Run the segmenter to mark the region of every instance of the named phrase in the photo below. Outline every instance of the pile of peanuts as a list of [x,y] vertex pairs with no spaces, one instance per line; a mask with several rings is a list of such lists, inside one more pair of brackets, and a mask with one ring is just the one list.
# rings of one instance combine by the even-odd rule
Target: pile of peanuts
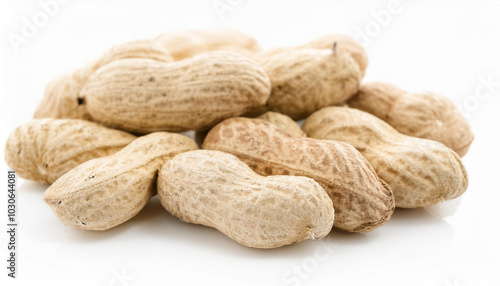
[[[50,185],[44,195],[44,200],[64,224],[87,230],[107,230],[123,223],[135,216],[156,193],[162,205],[168,212],[185,222],[213,227],[242,245],[258,248],[273,248],[306,240],[323,238],[334,228],[350,232],[364,232],[376,229],[389,220],[395,208],[414,208],[432,205],[461,196],[468,187],[468,176],[461,159],[467,152],[474,138],[471,128],[457,107],[446,97],[429,92],[411,93],[385,82],[361,83],[368,64],[367,53],[359,43],[344,35],[328,35],[300,46],[261,50],[255,39],[237,31],[223,29],[206,31],[197,30],[163,34],[152,40],[138,40],[116,46],[82,68],[51,80],[32,120],[20,126],[9,135],[5,150],[5,161],[20,177]],[[179,132],[194,130],[197,143]],[[301,127],[295,121],[305,119]]]

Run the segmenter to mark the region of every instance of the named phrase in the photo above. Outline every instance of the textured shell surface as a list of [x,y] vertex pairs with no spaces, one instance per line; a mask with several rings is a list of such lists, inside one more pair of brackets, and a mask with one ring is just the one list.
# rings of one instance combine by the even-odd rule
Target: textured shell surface
[[323,107],[342,103],[357,93],[361,78],[359,67],[349,54],[330,49],[308,49],[285,48],[276,50],[272,50],[261,53],[256,57],[257,62],[262,66],[269,76],[272,86],[271,95],[264,108],[259,108],[255,113],[265,110],[279,112],[289,116],[295,120],[303,119],[313,112]]
[[264,105],[269,96],[270,90],[269,79],[262,69],[252,60],[232,52],[216,52],[202,54],[192,58],[167,64],[151,60],[135,59],[116,61],[98,70],[91,78],[82,93],[86,100],[89,112],[93,120],[118,129],[140,133],[145,133],[163,130],[172,131],[202,130],[210,127],[226,118],[239,115],[256,106]]
[[290,135],[298,137],[306,137],[305,132],[303,132],[299,125],[292,119],[289,116],[276,112],[269,111],[257,117],[258,118],[269,122],[274,124],[279,127],[288,132]]
[[399,132],[411,136],[428,139],[440,142],[457,152],[460,156],[464,156],[467,152],[474,139],[472,129],[464,116],[451,100],[444,96],[430,92],[409,93],[389,83],[375,82],[371,82],[362,85],[357,95],[356,95],[347,102],[349,106],[368,112],[387,122]]
[[50,119],[34,119],[19,126],[9,135],[5,149],[5,159],[8,166],[15,170],[20,177],[42,183],[52,183],[65,173],[82,163],[89,160],[114,154],[133,141],[136,137],[128,133],[108,128],[96,123],[75,119]]
[[138,138],[121,150],[113,155],[88,161],[69,171],[48,188],[44,195],[44,200],[53,210],[57,216],[64,224],[87,230],[105,230],[121,224],[136,215],[146,204],[155,191],[157,174],[162,165],[169,159],[182,152],[197,149],[197,145],[187,137],[178,134],[162,132],[157,132]]
[[407,136],[398,132],[387,123],[368,113],[345,107],[327,107],[313,114],[305,121],[302,127],[308,136],[319,139],[326,139],[342,141],[350,144],[357,148],[373,166],[379,177],[389,184],[394,193],[397,207],[410,208],[427,206],[455,198],[464,193],[468,185],[468,176],[458,154],[441,143],[430,140]]
[[[300,137],[306,137],[306,135],[295,121],[288,116],[277,112],[268,111],[255,118],[264,120],[273,124],[281,128],[293,136]],[[201,146],[210,129],[200,131],[195,131],[195,142]]]
[[347,53],[351,55],[359,65],[362,76],[364,78],[369,61],[367,53],[364,47],[357,41],[350,37],[346,35],[336,34],[331,34],[313,40],[300,47],[305,48],[329,49],[336,43],[339,53]]
[[158,195],[163,206],[170,212],[185,222],[214,227],[234,240],[246,246],[258,248],[273,248],[298,242],[307,239],[318,239],[327,235],[333,226],[334,212],[331,200],[319,184],[310,178],[295,176],[274,176],[264,177],[257,174],[235,156],[224,152],[209,150],[195,150],[178,155],[164,165],[159,174],[158,185]]
[[71,73],[67,73],[56,77],[47,84],[44,96],[38,106],[34,114],[34,118],[63,118],[82,119],[89,120],[90,118],[83,100],[80,96],[80,92],[88,79],[97,69],[114,61],[129,58],[146,58],[164,62],[168,62],[172,61],[171,56],[158,44],[149,40],[136,40],[115,46],[102,55],[101,57],[89,63],[83,67]]
[[230,118],[212,128],[205,139],[202,148],[223,151],[235,155],[250,166],[254,171],[261,175],[288,175],[305,176],[313,179],[321,185],[332,199],[335,210],[335,219],[334,226],[340,229],[357,232],[373,230],[386,222],[394,212],[394,197],[388,185],[380,179],[366,159],[353,147],[345,143],[326,140],[319,140],[308,138],[298,138],[290,135],[277,126],[260,119],[238,118]]
[[261,49],[255,39],[239,31],[228,29],[216,29],[212,30],[187,30],[175,32],[168,32],[159,36],[154,40],[168,51],[176,61],[192,57],[198,54],[216,50],[221,50],[237,52],[243,54],[241,55],[250,56]]

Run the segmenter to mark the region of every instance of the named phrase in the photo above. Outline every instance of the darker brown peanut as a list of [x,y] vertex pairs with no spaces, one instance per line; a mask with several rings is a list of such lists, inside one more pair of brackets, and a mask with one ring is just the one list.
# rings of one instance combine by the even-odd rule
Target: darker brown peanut
[[334,226],[343,230],[359,232],[372,230],[384,224],[390,217],[394,209],[394,198],[389,186],[380,180],[373,169],[363,156],[350,145],[339,142],[294,137],[273,124],[259,119],[237,118],[231,118],[215,126],[208,134],[203,144],[203,149],[210,149],[224,151],[235,155],[250,166],[254,171],[261,175],[293,175],[310,177],[320,184],[327,192],[332,200],[335,211],[335,219]]

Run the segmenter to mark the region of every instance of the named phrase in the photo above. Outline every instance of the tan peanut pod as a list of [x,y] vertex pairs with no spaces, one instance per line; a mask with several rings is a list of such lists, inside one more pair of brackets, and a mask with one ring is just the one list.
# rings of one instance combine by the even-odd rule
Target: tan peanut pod
[[334,45],[336,42],[340,53],[347,53],[351,55],[358,64],[360,68],[361,73],[361,77],[364,77],[369,62],[367,53],[364,47],[357,41],[350,37],[346,35],[336,34],[331,34],[316,39],[309,42],[299,47],[304,48],[328,49]]
[[473,133],[469,124],[464,116],[451,100],[444,96],[429,92],[415,93],[409,93],[389,83],[373,82],[362,85],[357,95],[352,98],[348,101],[348,105],[372,114],[385,121],[401,133],[411,136],[428,139],[440,142],[457,152],[460,156],[464,156],[467,152],[474,138]]
[[256,40],[241,32],[229,29],[216,29],[212,30],[188,30],[173,32],[168,32],[161,35],[156,38],[155,41],[165,48],[172,56],[177,61],[192,57],[198,54],[216,50],[232,51],[235,52],[240,53],[245,56],[251,56],[256,52],[260,50],[260,48]]
[[252,111],[252,115],[267,111],[275,111],[289,116],[295,120],[303,119],[320,108],[342,103],[357,93],[361,78],[361,73],[358,65],[348,53],[342,53],[335,45],[332,49],[308,49],[286,48],[260,53],[256,58],[257,62],[262,66],[270,78],[272,86],[271,95],[265,106]]
[[371,166],[361,154],[353,147],[345,143],[307,138],[300,138],[292,136],[275,125],[260,119],[238,118],[230,118],[212,128],[205,139],[202,148],[227,152],[238,157],[260,175],[288,175],[305,176],[313,179],[320,184],[332,199],[335,210],[335,216],[334,227],[348,231],[355,232],[370,231],[384,224],[391,216],[394,210],[394,197],[388,185],[379,178]]
[[327,107],[313,114],[305,121],[302,127],[308,136],[319,139],[328,139],[346,142],[356,147],[371,164],[380,178],[389,184],[394,193],[397,207],[410,208],[427,206],[455,198],[464,193],[468,185],[468,176],[459,156],[455,152],[439,142],[404,135],[398,132],[387,123],[368,113],[345,107]]
[[88,161],[78,166],[65,174],[46,190],[44,197],[45,202],[51,207],[57,216],[64,224],[87,230],[105,230],[121,224],[136,215],[146,204],[155,191],[157,174],[162,165],[169,159],[182,152],[198,149],[196,144],[187,137],[173,133],[159,132],[140,137],[135,140],[123,149],[113,155]]
[[269,111],[257,117],[259,119],[265,120],[266,121],[272,123],[277,126],[288,132],[290,135],[298,137],[306,137],[305,133],[302,130],[298,124],[292,119],[288,116],[277,112],[273,112]]
[[203,130],[211,127],[226,118],[240,115],[254,107],[264,105],[269,96],[270,90],[269,79],[263,70],[252,60],[232,52],[216,51],[203,54],[178,62],[167,63],[143,59],[133,59],[116,61],[98,70],[90,79],[82,92],[92,119],[107,126],[138,133],[145,133],[157,131],[172,131]]
[[168,62],[172,61],[171,56],[158,44],[149,40],[138,40],[115,46],[105,53],[98,59],[71,73],[67,73],[57,77],[50,81],[47,85],[44,96],[34,114],[34,118],[68,118],[89,120],[90,118],[86,109],[83,99],[79,97],[81,90],[90,76],[99,68],[112,62],[117,60],[129,58],[146,58],[164,62]]
[[136,137],[128,133],[107,128],[99,124],[87,121],[74,119],[34,119],[17,127],[10,135],[7,141],[5,149],[5,159],[8,166],[14,170],[22,178],[42,183],[52,183],[65,173],[82,163],[91,159],[108,156],[117,152],[133,141]]
[[159,174],[158,183],[158,195],[163,206],[171,213],[185,222],[204,225],[217,229],[242,245],[257,248],[275,248],[309,239],[319,239],[325,237],[332,229],[334,218],[334,211],[331,200],[321,186],[310,178],[294,176],[274,176],[264,177],[257,174],[235,156],[223,152],[208,150],[195,150],[178,155],[164,165]]

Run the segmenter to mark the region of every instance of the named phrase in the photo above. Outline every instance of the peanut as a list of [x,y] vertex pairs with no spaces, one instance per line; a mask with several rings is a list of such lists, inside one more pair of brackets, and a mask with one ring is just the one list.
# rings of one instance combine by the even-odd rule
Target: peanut
[[360,68],[361,73],[361,77],[364,77],[369,62],[367,53],[363,46],[358,42],[350,37],[345,35],[336,34],[332,34],[321,37],[311,41],[304,45],[300,46],[302,48],[306,48],[327,49],[331,47],[337,42],[339,53],[345,53],[350,54],[358,64]]
[[[257,117],[258,118],[274,124],[290,134],[290,135],[298,137],[306,137],[305,133],[302,130],[299,125],[288,116],[275,112],[269,111]],[[210,129],[200,131],[195,131],[195,142],[201,146]]]
[[15,170],[20,177],[42,183],[52,183],[65,173],[82,163],[91,159],[107,156],[116,153],[135,139],[136,137],[128,133],[107,128],[99,124],[77,119],[34,119],[17,127],[10,135],[5,146],[5,159],[8,166]]
[[185,222],[204,225],[215,228],[239,243],[249,247],[262,248],[274,248],[308,239],[319,239],[327,235],[333,226],[334,212],[331,200],[319,184],[310,178],[291,176],[274,176],[264,177],[255,173],[244,163],[234,156],[223,152],[207,150],[195,150],[178,155],[164,165],[159,174],[158,183],[158,195],[163,206],[171,213]]
[[272,86],[271,96],[264,107],[252,110],[251,114],[258,114],[267,111],[274,111],[282,113],[291,117],[295,120],[303,119],[315,111],[323,107],[343,103],[357,92],[361,77],[359,66],[349,54],[338,50],[335,44],[332,49],[307,49],[287,48],[269,51],[259,54],[256,58],[257,62],[262,66],[270,78]]
[[257,117],[259,119],[261,119],[271,123],[281,128],[286,131],[291,135],[297,137],[306,137],[305,133],[302,130],[298,124],[288,116],[280,113],[274,112],[269,111]]
[[358,110],[345,107],[327,107],[313,114],[305,121],[302,127],[308,136],[319,139],[328,139],[346,142],[356,147],[371,164],[381,178],[389,184],[394,193],[397,207],[412,208],[432,205],[445,200],[449,200],[457,197],[464,193],[468,185],[468,179],[466,171],[457,153],[440,143],[435,141],[407,136],[398,132],[388,124],[375,116]]
[[214,51],[178,62],[168,63],[144,59],[132,59],[116,61],[103,67],[93,74],[82,91],[82,95],[86,102],[88,110],[93,120],[108,126],[132,132],[145,133],[164,130],[169,131],[204,130],[227,118],[239,115],[254,107],[265,104],[270,92],[270,82],[264,71],[252,60],[232,52]]
[[119,59],[132,58],[146,58],[164,62],[169,62],[173,60],[168,53],[159,45],[149,40],[139,40],[122,44],[114,47],[105,53],[98,59],[77,70],[72,73],[68,73],[57,77],[50,81],[46,87],[45,94],[34,114],[34,118],[68,118],[89,120],[90,118],[85,105],[83,99],[79,97],[81,90],[90,76],[101,67]]
[[305,176],[313,179],[321,185],[332,199],[335,210],[335,219],[334,226],[343,230],[357,232],[373,230],[386,222],[394,211],[394,197],[388,185],[378,178],[374,170],[366,160],[356,149],[349,145],[341,142],[294,137],[273,124],[260,119],[238,118],[230,118],[215,126],[208,134],[203,143],[202,148],[223,151],[235,155],[250,166],[254,171],[261,175],[290,175]]
[[190,30],[174,32],[169,32],[161,35],[156,38],[155,41],[164,47],[172,56],[176,61],[186,59],[198,54],[216,50],[221,50],[237,52],[247,56],[251,56],[256,52],[260,50],[260,48],[256,40],[238,31],[227,29],[216,29],[214,30]]
[[467,152],[474,138],[474,136],[470,126],[465,118],[454,104],[447,98],[441,95],[429,92],[415,93],[409,93],[391,84],[378,82],[374,82],[362,85],[357,95],[352,98],[347,102],[349,106],[368,112],[387,122],[399,132],[408,135],[416,137],[434,140],[442,143],[457,152],[460,156],[464,156]]
[[80,165],[65,174],[51,185],[44,194],[44,200],[53,210],[57,216],[64,224],[87,230],[105,230],[118,225],[128,220],[138,213],[145,205],[154,192],[157,174],[162,165],[169,159],[182,152],[197,149],[196,144],[187,137],[177,134],[159,132],[138,138],[120,151],[110,156],[91,160]]

